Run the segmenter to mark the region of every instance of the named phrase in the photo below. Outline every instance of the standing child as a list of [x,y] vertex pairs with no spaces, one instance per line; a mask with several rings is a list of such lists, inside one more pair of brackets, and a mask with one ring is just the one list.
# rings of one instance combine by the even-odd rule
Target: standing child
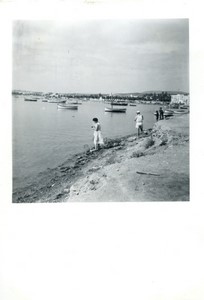
[[94,129],[94,143],[95,149],[94,149],[95,151],[98,150],[98,145],[103,146],[103,144],[104,144],[102,135],[101,130],[101,126],[98,120],[98,118],[93,118],[93,124],[92,128]]
[[159,119],[159,111],[157,109],[155,113],[156,119],[157,122]]

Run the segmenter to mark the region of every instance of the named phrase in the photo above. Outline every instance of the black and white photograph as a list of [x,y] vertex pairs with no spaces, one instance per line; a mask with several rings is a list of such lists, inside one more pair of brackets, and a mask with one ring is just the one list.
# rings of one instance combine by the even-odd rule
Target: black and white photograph
[[7,300],[167,300],[200,300],[204,298],[204,238],[203,213],[204,209],[203,168],[204,156],[203,131],[204,59],[203,22],[203,5],[201,1],[171,0],[49,0],[2,0],[0,4],[0,81],[1,85],[0,138],[0,300]]
[[189,123],[190,105],[189,82],[189,19],[129,19],[77,20],[70,22],[57,20],[14,20],[12,26],[12,92],[13,194],[12,199],[13,203],[53,202],[156,201],[189,201]]

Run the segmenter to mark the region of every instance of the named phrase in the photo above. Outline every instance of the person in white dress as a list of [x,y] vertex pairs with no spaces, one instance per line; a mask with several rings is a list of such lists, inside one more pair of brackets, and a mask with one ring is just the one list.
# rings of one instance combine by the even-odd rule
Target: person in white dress
[[103,137],[101,131],[101,126],[98,120],[98,118],[93,118],[93,123],[92,127],[94,130],[94,145],[95,149],[94,149],[95,151],[98,150],[100,144],[101,148],[104,144]]
[[138,110],[135,118],[136,125],[135,126],[137,130],[138,138],[141,132],[142,134],[143,132],[143,122],[144,118],[142,114],[141,116],[140,110],[139,112]]

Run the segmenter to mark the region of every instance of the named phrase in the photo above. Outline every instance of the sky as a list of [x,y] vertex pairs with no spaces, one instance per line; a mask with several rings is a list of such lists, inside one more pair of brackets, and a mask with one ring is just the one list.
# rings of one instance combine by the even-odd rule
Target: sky
[[23,20],[13,22],[13,56],[12,85],[14,89],[48,92],[77,93],[132,93],[153,90],[189,92],[189,31],[187,19],[168,19],[134,20],[101,20],[66,22],[55,21]]

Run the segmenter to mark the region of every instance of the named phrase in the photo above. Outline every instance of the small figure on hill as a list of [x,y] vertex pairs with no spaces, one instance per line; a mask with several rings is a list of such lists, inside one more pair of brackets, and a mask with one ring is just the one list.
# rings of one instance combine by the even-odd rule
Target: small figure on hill
[[159,112],[159,114],[160,120],[164,119],[164,112],[162,108],[163,107],[160,107]]
[[100,145],[101,147],[105,144],[104,143],[101,131],[101,126],[98,120],[98,118],[93,118],[93,123],[92,127],[94,130],[94,147],[95,147],[94,151],[98,150]]
[[136,124],[135,126],[137,130],[138,138],[141,132],[142,134],[143,132],[143,122],[144,118],[143,115],[141,115],[140,111],[137,111],[135,119]]
[[157,122],[159,119],[159,111],[157,109],[155,113],[156,119]]

